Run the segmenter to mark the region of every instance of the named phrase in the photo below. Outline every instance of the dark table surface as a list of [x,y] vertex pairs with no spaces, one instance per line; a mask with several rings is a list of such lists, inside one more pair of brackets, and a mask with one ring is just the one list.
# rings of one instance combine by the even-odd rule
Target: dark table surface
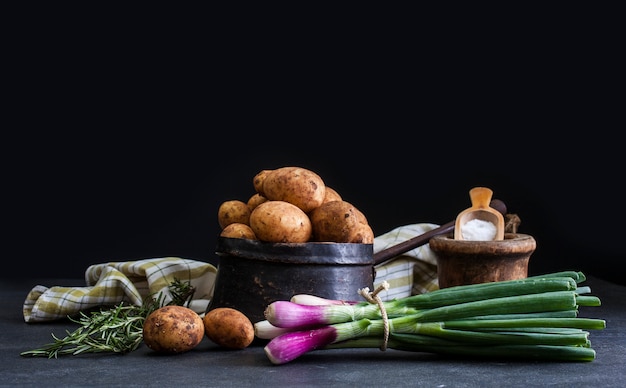
[[604,330],[590,330],[591,346],[597,351],[596,359],[590,362],[547,362],[460,358],[454,359],[427,353],[414,353],[395,350],[353,349],[313,351],[285,365],[271,365],[261,346],[253,346],[243,350],[222,350],[206,339],[196,348],[189,352],[173,356],[158,355],[142,344],[138,350],[126,355],[102,354],[98,355],[62,356],[57,359],[22,357],[20,352],[37,348],[52,341],[51,333],[63,336],[66,330],[73,330],[77,326],[66,320],[49,323],[25,323],[22,314],[22,304],[28,292],[34,285],[55,286],[72,286],[85,285],[79,280],[73,279],[0,280],[0,386],[125,386],[205,386],[209,387],[296,386],[363,386],[484,387],[488,386],[527,387],[539,386],[588,387],[623,387],[626,374],[626,288],[597,278],[589,277],[585,283],[602,302],[600,307],[581,307],[580,316],[605,319],[607,326]]

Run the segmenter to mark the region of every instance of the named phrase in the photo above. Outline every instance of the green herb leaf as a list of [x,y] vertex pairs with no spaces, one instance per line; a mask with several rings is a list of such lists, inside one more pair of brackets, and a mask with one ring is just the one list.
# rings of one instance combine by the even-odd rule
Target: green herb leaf
[[[80,325],[74,332],[66,331],[66,336],[62,338],[52,335],[54,341],[39,348],[22,352],[21,356],[56,358],[60,355],[76,355],[86,353],[113,353],[124,354],[136,350],[143,340],[143,324],[147,316],[157,309],[164,306],[164,296],[161,292],[156,298],[148,297],[141,306],[119,304],[108,309],[102,309],[88,315],[81,311],[78,319],[67,317],[72,321]],[[192,299],[195,289],[189,282],[183,282],[176,279],[170,284],[169,289],[173,300],[167,305],[186,305]]]

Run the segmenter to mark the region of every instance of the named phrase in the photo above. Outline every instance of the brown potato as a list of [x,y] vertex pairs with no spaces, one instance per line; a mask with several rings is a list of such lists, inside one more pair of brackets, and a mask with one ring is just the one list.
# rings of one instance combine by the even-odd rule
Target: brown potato
[[354,209],[357,215],[359,222],[365,224],[369,225],[369,223],[364,213],[357,208],[355,207]]
[[365,233],[362,225],[367,225],[367,221],[362,212],[350,203],[346,201],[332,201],[323,204],[308,214],[310,218],[313,230],[313,240],[320,242],[335,242],[339,243],[358,242],[362,240],[370,240],[365,238]]
[[250,216],[250,226],[259,240],[268,242],[283,243],[301,243],[306,242],[310,239],[312,231],[311,221],[305,212],[295,205],[284,201],[275,201],[269,200],[255,207]]
[[149,348],[157,352],[166,353],[180,353],[188,351],[200,344],[205,334],[205,330],[203,320],[196,312],[189,308],[182,306],[172,305],[162,307],[152,312],[145,320],[143,326],[143,341]]
[[291,166],[276,169],[269,172],[263,181],[263,194],[268,200],[288,202],[298,207],[307,213],[319,206],[323,203],[325,196],[325,185],[321,177],[313,171],[304,168]]
[[326,186],[325,191],[325,197],[323,201],[323,203],[334,201],[341,201],[342,199],[341,195],[335,190],[332,188],[328,186]]
[[257,206],[262,203],[267,201],[268,199],[264,197],[261,194],[257,193],[253,195],[248,199],[247,204],[251,211]]
[[221,231],[220,236],[230,238],[238,238],[256,240],[256,236],[254,232],[249,225],[244,224],[240,223],[233,223],[228,225]]
[[363,223],[359,223],[353,231],[349,242],[350,243],[374,244],[374,233],[370,225]]
[[262,196],[264,196],[263,189],[263,184],[265,179],[269,173],[274,170],[266,169],[265,169],[256,174],[253,179],[253,185],[256,192]]
[[251,212],[246,202],[238,200],[229,200],[222,203],[218,209],[218,223],[223,230],[227,225],[234,223],[241,223],[249,225],[249,219]]
[[219,307],[207,312],[203,318],[205,334],[211,341],[220,346],[231,349],[243,349],[249,346],[254,339],[254,327],[251,321],[240,311],[232,308],[224,307]]

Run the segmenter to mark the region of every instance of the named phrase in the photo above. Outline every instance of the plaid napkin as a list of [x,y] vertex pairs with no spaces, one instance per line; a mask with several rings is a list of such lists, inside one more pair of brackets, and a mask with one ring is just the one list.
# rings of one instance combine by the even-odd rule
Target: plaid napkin
[[[40,285],[35,286],[28,294],[23,305],[23,313],[25,321],[31,323],[49,321],[66,318],[84,310],[96,307],[118,304],[122,302],[139,305],[150,295],[155,296],[162,292],[166,302],[172,300],[168,285],[175,280],[188,281],[197,289],[189,307],[199,313],[204,313],[213,294],[213,288],[218,269],[209,263],[176,257],[165,257],[123,262],[114,262],[92,265],[88,267],[85,274],[86,287],[71,287],[55,286],[50,288]],[[390,284],[390,288],[377,294],[384,300],[388,300],[431,291],[438,288],[436,258],[427,244],[387,261],[376,266],[375,287],[385,281]],[[414,224],[399,227],[375,238],[373,247],[374,253],[400,243],[437,227],[435,224]]]
[[205,311],[212,293],[217,270],[213,265],[203,262],[175,257],[166,257],[124,262],[113,262],[89,266],[85,272],[86,287],[65,287],[57,286],[49,288],[41,285],[35,286],[26,297],[23,307],[24,320],[29,323],[48,321],[64,318],[94,307],[118,304],[124,302],[140,306],[144,299],[151,295],[155,296],[162,292],[165,302],[169,302],[172,298],[168,287],[170,283],[176,280],[189,282],[196,289],[190,307],[200,313]]
[[[389,283],[389,289],[382,291],[378,294],[382,300],[387,300],[425,293],[438,289],[437,261],[436,256],[430,249],[429,245],[425,244],[396,257],[375,266],[374,289],[384,281]],[[437,228],[439,225],[428,223],[422,223],[402,226],[374,238],[373,253],[378,252],[389,247],[394,246],[412,238]]]

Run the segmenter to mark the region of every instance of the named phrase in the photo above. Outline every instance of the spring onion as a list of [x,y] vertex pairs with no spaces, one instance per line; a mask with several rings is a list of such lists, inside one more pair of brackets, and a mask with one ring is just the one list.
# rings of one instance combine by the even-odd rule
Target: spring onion
[[357,304],[361,303],[357,301],[333,300],[308,294],[296,294],[289,300],[292,302],[303,305],[309,305],[332,304],[343,305],[350,304]]
[[[507,300],[492,301],[497,297],[509,297],[514,300],[521,296],[537,295],[532,303],[540,303],[541,294],[549,291],[575,291],[577,287],[576,281],[570,277],[553,277],[537,278],[477,284],[470,287],[464,286],[458,286],[385,302],[384,307],[389,317],[405,315],[447,306],[456,306],[463,302],[471,302],[486,301],[490,306],[480,303],[465,306],[461,309],[463,314],[475,315],[470,310],[475,307],[486,309],[494,308],[491,313],[497,310],[512,312],[511,308],[506,307]],[[265,315],[275,326],[287,328],[344,322],[348,319],[355,320],[363,318],[368,318],[372,319],[381,318],[381,312],[378,306],[367,302],[325,305],[304,305],[288,301],[277,301],[272,303],[266,308]],[[562,302],[572,308],[575,307],[574,292],[570,292],[568,297],[561,293],[562,298],[570,299]],[[553,311],[557,301],[552,295],[549,306]],[[458,306],[452,309],[458,310]]]
[[[577,346],[531,345],[490,345],[482,346],[453,344],[442,341],[437,341],[433,338],[411,334],[392,334],[389,339],[388,347],[392,349],[417,352],[416,351],[433,353],[450,356],[461,357],[465,356],[533,360],[540,361],[558,361],[589,362],[594,360],[596,356],[595,350],[589,347]],[[362,337],[327,346],[325,349],[358,348],[379,348],[382,344],[382,339],[378,337]]]
[[[581,295],[592,292],[589,287],[578,285],[586,279],[582,272],[566,271],[519,280],[496,282],[453,287],[384,302],[380,305],[363,302],[342,304],[312,299],[312,304],[300,304],[293,301],[277,301],[268,305],[265,311],[265,320],[255,324],[255,330],[269,340],[264,350],[272,364],[285,364],[313,350],[359,347],[374,347],[457,355],[520,357],[545,360],[578,361],[592,361],[596,353],[591,347],[588,330],[598,330],[607,327],[604,320],[578,317],[578,306],[600,306],[600,299],[591,295]],[[382,318],[381,307],[385,309],[387,319]],[[386,340],[385,331],[390,334]]]

